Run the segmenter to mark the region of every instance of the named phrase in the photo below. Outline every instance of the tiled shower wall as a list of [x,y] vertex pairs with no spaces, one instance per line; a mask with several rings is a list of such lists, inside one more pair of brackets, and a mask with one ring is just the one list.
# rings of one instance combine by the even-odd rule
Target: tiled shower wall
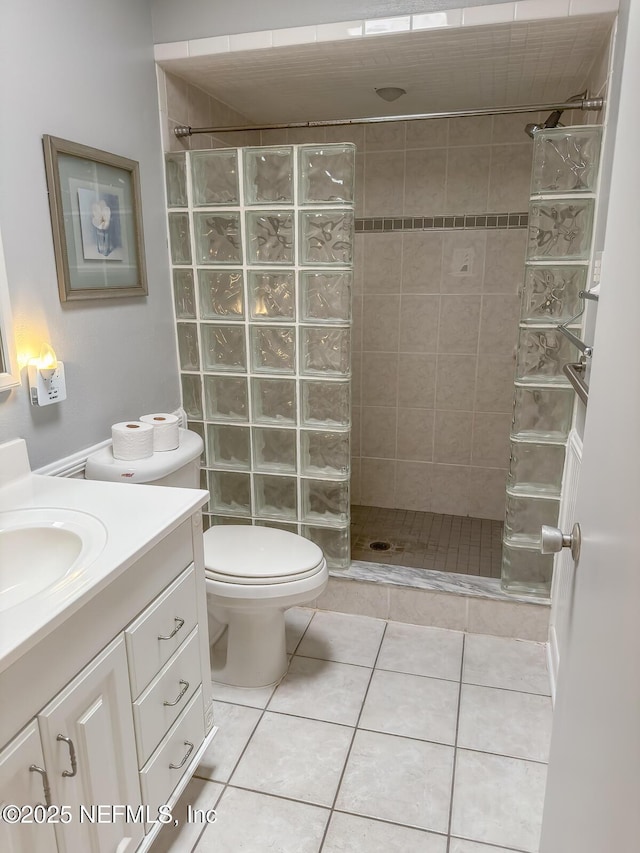
[[[503,519],[519,307],[527,229],[500,219],[491,227],[421,229],[360,231],[356,236],[353,303],[353,411],[351,500],[355,503]],[[529,113],[503,116],[393,123],[361,126],[280,130],[194,137],[183,142],[166,133],[166,150],[233,145],[351,142],[357,144],[355,211],[365,229],[379,226],[370,220],[428,217],[526,213],[531,173],[532,142],[524,132],[525,124],[547,117]],[[178,123],[197,125],[240,123],[246,119],[173,75],[164,75],[165,117],[171,127]]]
[[[365,126],[361,199],[366,228],[380,226],[370,218],[394,218],[392,230],[360,232],[356,239],[356,293],[354,307],[354,453],[352,485],[354,503],[499,519],[503,518],[512,404],[512,386],[519,311],[518,288],[521,282],[526,241],[525,221],[513,215],[527,211],[532,145],[523,127],[537,115],[515,115]],[[434,224],[480,226],[419,230],[404,227],[423,217],[437,217],[449,214],[458,220]],[[500,219],[460,219],[489,213],[504,214]],[[360,415],[360,446],[356,442]]]

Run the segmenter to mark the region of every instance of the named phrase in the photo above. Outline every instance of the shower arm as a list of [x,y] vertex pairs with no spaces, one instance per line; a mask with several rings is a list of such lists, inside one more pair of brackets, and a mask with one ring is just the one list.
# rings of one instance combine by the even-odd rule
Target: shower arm
[[571,99],[562,103],[511,106],[429,113],[344,119],[253,125],[240,125],[196,128],[184,125],[177,126],[174,131],[176,137],[181,138],[202,133],[211,134],[265,130],[324,127],[329,126],[348,126],[364,124],[466,117],[500,115],[553,111],[581,110],[598,112],[602,110],[605,103],[604,98],[585,98]]

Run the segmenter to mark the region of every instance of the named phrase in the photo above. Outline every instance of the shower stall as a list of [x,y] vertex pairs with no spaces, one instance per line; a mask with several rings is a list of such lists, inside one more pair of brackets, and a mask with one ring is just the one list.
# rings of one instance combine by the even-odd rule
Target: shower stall
[[[331,132],[321,125],[295,130],[308,144],[282,144],[291,137],[281,128],[280,144],[171,153],[166,156],[170,244],[184,406],[191,425],[205,440],[201,485],[212,492],[204,523],[264,524],[298,532],[320,544],[334,570],[377,564],[496,578],[510,591],[548,596],[552,562],[539,554],[540,523],[556,524],[565,445],[575,397],[562,366],[576,360],[592,226],[599,128],[556,128],[559,117],[530,109],[398,119],[387,122],[345,122]],[[585,105],[571,101],[557,106],[572,110]],[[264,141],[280,130],[262,128]]]

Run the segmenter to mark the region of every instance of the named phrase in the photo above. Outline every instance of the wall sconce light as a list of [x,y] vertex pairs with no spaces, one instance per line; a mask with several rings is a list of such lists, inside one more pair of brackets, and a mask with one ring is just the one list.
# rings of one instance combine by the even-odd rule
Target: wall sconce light
[[66,399],[66,388],[64,370],[64,364],[58,361],[54,349],[45,342],[42,346],[39,358],[30,359],[28,363],[28,376],[30,392],[30,400],[32,405],[40,407],[59,402]]

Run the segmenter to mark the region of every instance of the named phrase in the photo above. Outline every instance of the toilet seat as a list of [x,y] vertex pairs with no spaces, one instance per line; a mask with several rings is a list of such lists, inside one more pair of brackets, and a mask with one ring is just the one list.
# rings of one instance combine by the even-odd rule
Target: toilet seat
[[296,534],[273,528],[255,526],[221,525],[210,528],[204,535],[204,553],[206,574],[209,579],[225,583],[244,585],[265,585],[289,583],[311,577],[324,570],[325,562],[321,549],[311,541]]

